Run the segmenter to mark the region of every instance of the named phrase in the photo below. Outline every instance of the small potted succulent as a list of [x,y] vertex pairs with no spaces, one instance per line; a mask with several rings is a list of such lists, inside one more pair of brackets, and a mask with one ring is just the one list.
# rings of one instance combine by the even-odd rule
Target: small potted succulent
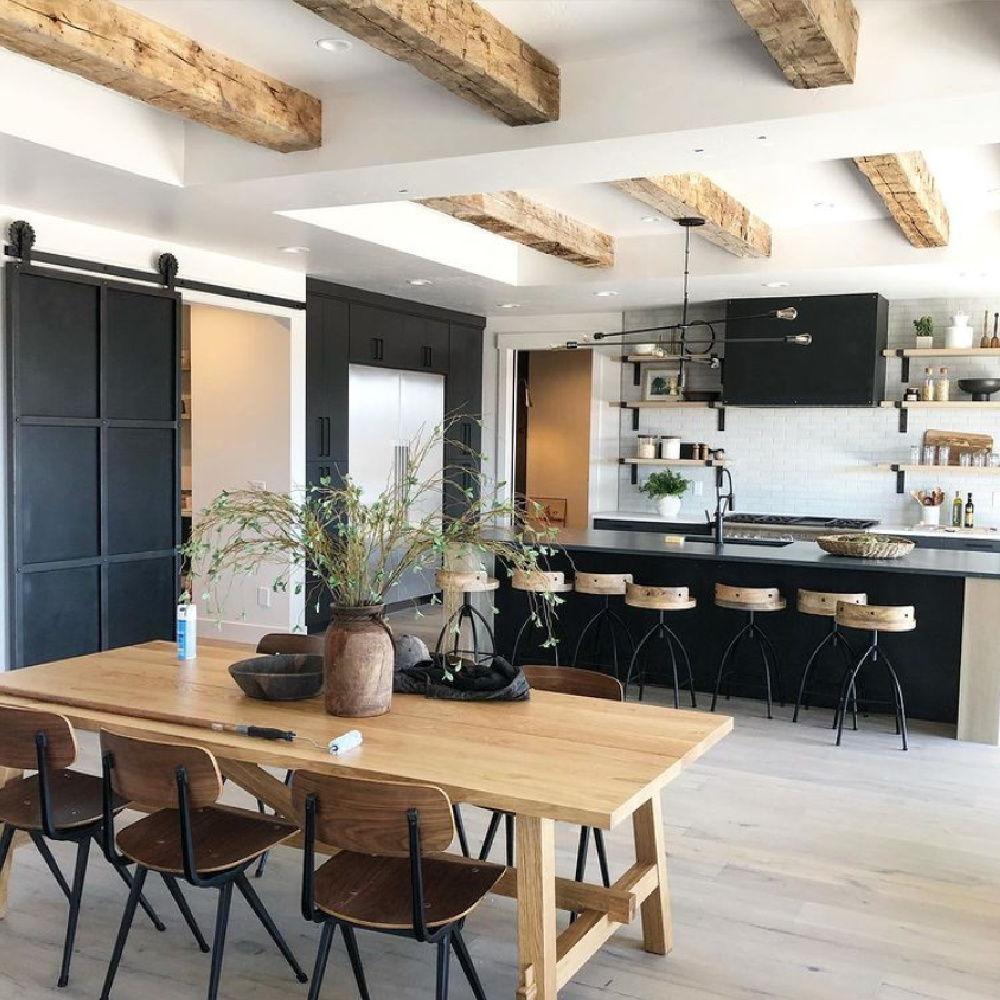
[[658,514],[664,518],[675,518],[680,510],[682,497],[692,482],[669,469],[652,474],[641,487],[641,491],[656,502]]
[[915,336],[915,347],[919,349],[929,349],[933,347],[933,335],[934,325],[933,318],[927,314],[913,321],[916,333]]

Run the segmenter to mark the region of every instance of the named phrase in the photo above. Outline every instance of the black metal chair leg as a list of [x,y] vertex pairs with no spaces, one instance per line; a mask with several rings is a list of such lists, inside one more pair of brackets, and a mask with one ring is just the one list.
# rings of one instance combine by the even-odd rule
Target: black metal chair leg
[[227,882],[220,887],[212,951],[208,995],[208,1000],[217,1000],[221,976],[226,938],[232,898],[233,882]]
[[280,952],[292,969],[298,981],[304,983],[308,981],[308,977],[299,964],[284,938],[278,929],[266,908],[249,881],[243,873],[236,878],[235,885],[246,900]]
[[456,928],[451,935],[451,942],[458,960],[476,1000],[487,1000],[485,992],[463,938],[460,930]]
[[[579,836],[577,855],[576,859],[575,880],[579,883],[585,882],[586,868],[588,859],[591,828],[586,826],[581,826]],[[571,912],[569,922],[574,923],[579,915],[575,912]]]
[[74,878],[70,900],[69,912],[60,975],[58,982],[59,987],[68,986],[70,966],[77,928],[84,884],[88,864],[91,841],[87,836],[78,842]]
[[139,865],[137,869],[125,908],[99,1000],[108,1000],[134,918],[139,899],[147,876],[147,869]]
[[355,933],[354,928],[344,925],[342,929],[348,954],[361,1000],[370,1000],[369,993]]
[[199,949],[204,953],[209,953],[210,947],[205,939],[182,891],[178,885],[175,877],[165,874],[161,874],[162,879],[189,929],[194,937]]
[[449,980],[451,945],[451,935],[445,934],[437,944],[436,981],[436,1000],[447,1000],[449,991]]
[[603,830],[595,827],[594,831],[595,845],[598,857],[601,874],[602,882],[605,888],[610,888],[611,884],[609,869],[604,838]]
[[6,864],[16,830],[13,826],[7,825],[3,825],[3,831],[0,835],[0,872],[2,872]]
[[29,831],[29,836],[32,842],[45,862],[67,900],[72,899],[72,891],[56,862],[42,834],[36,831]]
[[[166,932],[166,927],[143,893],[139,899],[139,904],[158,932]],[[125,864],[111,861],[112,867],[127,887],[131,890],[132,878]],[[93,838],[99,849],[102,849],[100,832],[94,834]]]
[[718,698],[726,667],[730,660],[736,647],[750,626],[744,626],[731,640],[726,649],[720,662],[714,686],[710,711],[716,711]]
[[515,852],[515,817],[513,813],[504,813],[505,829],[506,863],[508,867],[513,867],[515,862],[514,856]]
[[464,821],[459,804],[454,802],[453,807],[453,815],[460,848],[463,857],[467,858],[471,857],[469,844],[466,830],[464,825]]
[[491,816],[490,822],[479,853],[479,860],[484,861],[488,859],[501,821],[503,817],[503,813],[498,810],[494,810]]
[[325,973],[333,939],[336,933],[337,925],[333,920],[327,920],[323,924],[318,948],[308,995],[308,1000],[318,1000]]

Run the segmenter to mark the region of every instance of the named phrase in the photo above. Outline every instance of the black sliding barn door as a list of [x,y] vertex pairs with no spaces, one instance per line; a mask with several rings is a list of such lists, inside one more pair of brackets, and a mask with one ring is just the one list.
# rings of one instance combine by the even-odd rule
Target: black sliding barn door
[[179,338],[180,300],[178,294],[10,263],[6,267],[7,325],[9,620],[12,666],[18,667],[173,635],[178,567],[175,548],[179,541]]

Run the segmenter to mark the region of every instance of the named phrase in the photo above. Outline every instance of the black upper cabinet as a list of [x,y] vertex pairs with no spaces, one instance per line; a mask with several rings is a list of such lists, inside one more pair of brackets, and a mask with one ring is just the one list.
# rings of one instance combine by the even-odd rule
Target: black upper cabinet
[[306,432],[307,462],[327,462],[335,456],[346,455],[348,450],[348,424],[347,420],[349,381],[350,307],[348,303],[338,299],[310,296],[307,302],[306,381]]
[[[876,293],[843,295],[730,300],[727,304],[726,348],[723,369],[723,400],[734,405],[787,406],[877,406],[885,395],[885,360],[882,353],[887,344],[888,301]],[[742,339],[779,337],[810,332],[813,342],[807,346],[782,343],[740,343]],[[790,322],[770,318],[740,319],[791,305],[798,310],[798,318]]]
[[447,322],[433,318],[405,313],[367,304],[351,302],[350,307],[350,362],[411,371],[427,370],[446,374],[448,370],[449,331]]
[[403,324],[403,339],[400,352],[404,362],[397,367],[415,371],[425,370],[447,375],[449,370],[449,323],[426,317],[406,315]]
[[481,329],[460,324],[452,323],[450,327],[450,362],[446,387],[446,408],[449,415],[457,415],[459,418],[448,437],[459,445],[451,459],[456,460],[462,452],[468,457],[468,449],[478,453],[481,449],[481,428],[479,422],[482,409],[482,368],[483,334]]

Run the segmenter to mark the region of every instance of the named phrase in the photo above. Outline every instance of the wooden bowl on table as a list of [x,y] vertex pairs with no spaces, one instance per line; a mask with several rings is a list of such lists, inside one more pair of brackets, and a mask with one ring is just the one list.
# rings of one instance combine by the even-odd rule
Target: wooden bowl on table
[[324,685],[323,660],[321,656],[301,654],[274,654],[245,659],[230,665],[229,672],[235,682],[248,697],[262,700],[277,701],[303,700],[318,695]]
[[877,559],[893,559],[902,557],[910,553],[915,548],[915,542],[911,539],[895,536],[864,533],[858,534],[842,534],[818,536],[816,541],[820,548],[831,554],[850,557]]

